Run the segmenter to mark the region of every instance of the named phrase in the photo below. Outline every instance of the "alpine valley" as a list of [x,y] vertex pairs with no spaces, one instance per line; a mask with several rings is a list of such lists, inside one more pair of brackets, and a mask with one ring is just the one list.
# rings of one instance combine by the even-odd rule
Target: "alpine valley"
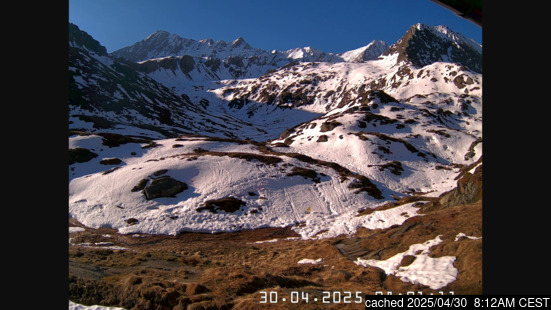
[[482,46],[445,26],[413,25],[392,45],[376,40],[354,50],[335,55],[311,47],[267,51],[252,47],[241,37],[231,42],[188,39],[160,30],[141,41],[111,53],[78,26],[69,23],[68,73],[69,101],[69,300],[74,310],[78,304],[120,307],[127,309],[252,309],[275,307],[286,309],[364,309],[364,295],[412,292],[426,294],[481,294],[482,286]]

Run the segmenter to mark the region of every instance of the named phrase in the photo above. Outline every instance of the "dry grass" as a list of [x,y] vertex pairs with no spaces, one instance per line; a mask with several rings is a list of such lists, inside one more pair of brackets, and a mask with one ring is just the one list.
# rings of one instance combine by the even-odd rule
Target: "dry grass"
[[[135,237],[117,234],[106,229],[92,230],[71,234],[74,243],[110,241],[119,246],[125,246],[127,250],[94,249],[90,247],[69,246],[70,300],[81,303],[120,306],[132,309],[190,309],[201,306],[210,306],[214,309],[261,309],[281,306],[287,309],[346,309],[345,305],[312,303],[313,296],[321,298],[324,291],[348,291],[372,294],[377,291],[392,292],[422,291],[426,294],[438,292],[422,285],[402,282],[399,278],[385,274],[382,270],[374,267],[361,267],[345,256],[335,245],[344,241],[361,246],[365,252],[362,258],[386,259],[407,249],[412,244],[421,243],[441,235],[444,241],[431,249],[431,256],[436,257],[449,255],[458,257],[454,266],[459,270],[458,279],[439,291],[453,291],[457,294],[481,294],[482,255],[481,240],[462,239],[454,242],[457,234],[461,232],[469,236],[481,236],[481,201],[473,204],[457,206],[429,212],[422,216],[409,218],[403,225],[381,230],[360,229],[354,238],[342,237],[317,240],[283,240],[287,237],[298,236],[289,228],[275,228],[217,234],[184,233],[178,236],[151,236]],[[261,291],[275,291],[280,296],[290,296],[291,291],[309,292],[311,300],[309,304],[293,304],[289,302],[274,304],[260,304]],[[296,263],[303,258],[317,259],[322,257],[323,263],[316,265],[301,265]],[[278,242],[254,243],[275,238],[283,239]],[[348,304],[349,309],[363,309],[356,304]],[[402,265],[412,263],[406,259]],[[111,237],[104,237],[109,232]]]

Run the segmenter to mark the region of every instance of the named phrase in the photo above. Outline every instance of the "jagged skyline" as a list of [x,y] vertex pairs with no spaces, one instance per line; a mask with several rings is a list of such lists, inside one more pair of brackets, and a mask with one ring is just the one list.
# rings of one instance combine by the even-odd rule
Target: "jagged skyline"
[[340,53],[361,47],[374,40],[382,40],[390,44],[396,41],[412,24],[419,23],[430,25],[445,25],[482,44],[482,29],[472,23],[457,16],[453,13],[430,1],[415,2],[399,0],[381,2],[359,1],[338,2],[332,1],[317,1],[314,5],[305,1],[294,1],[280,0],[262,3],[247,1],[165,1],[161,2],[127,1],[93,1],[69,0],[69,20],[99,40],[111,52],[136,43],[156,31],[162,30],[177,34],[182,37],[196,40],[207,39],[230,41],[243,37],[251,46],[267,50],[285,50],[293,48],[310,46],[332,54]]

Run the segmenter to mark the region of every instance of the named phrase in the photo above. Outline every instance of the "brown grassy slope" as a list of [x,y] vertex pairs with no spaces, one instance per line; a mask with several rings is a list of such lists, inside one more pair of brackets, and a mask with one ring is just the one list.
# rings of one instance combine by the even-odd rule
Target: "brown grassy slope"
[[[221,234],[184,233],[178,236],[121,235],[110,229],[89,229],[83,232],[71,233],[72,244],[69,248],[69,299],[77,303],[124,307],[130,309],[363,309],[363,303],[348,303],[320,303],[325,292],[359,292],[372,295],[377,291],[397,293],[420,292],[426,294],[452,291],[456,294],[482,294],[482,240],[461,239],[454,241],[459,232],[471,236],[482,237],[482,217],[481,188],[482,166],[473,174],[465,174],[458,181],[458,188],[419,207],[422,215],[410,218],[401,225],[382,230],[360,229],[355,236],[316,240],[283,240],[276,242],[254,243],[258,241],[297,236],[290,228],[272,228]],[[433,239],[440,234],[443,242],[431,249],[431,257],[457,256],[454,266],[458,269],[457,280],[436,291],[422,285],[404,282],[392,275],[387,275],[379,268],[357,266],[354,262],[355,257],[385,259],[408,249],[410,245]],[[287,302],[260,304],[262,291],[277,292],[279,297],[287,297]],[[290,296],[293,291],[309,293],[309,303],[290,303]],[[92,244],[108,242],[126,249],[108,249],[81,245]],[[323,263],[315,265],[302,265],[296,263],[303,258],[323,259]],[[69,226],[83,226],[71,218]],[[406,203],[410,198],[396,203]],[[315,296],[319,302],[312,301]]]

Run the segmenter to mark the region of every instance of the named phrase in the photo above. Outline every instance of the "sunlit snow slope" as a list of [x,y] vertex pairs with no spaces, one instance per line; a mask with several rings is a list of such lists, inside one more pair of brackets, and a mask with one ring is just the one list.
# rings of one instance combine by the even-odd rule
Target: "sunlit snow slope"
[[[477,49],[447,28],[414,25],[404,37],[378,57],[359,58],[360,50],[342,54],[360,62],[295,62],[246,79],[216,79],[217,75],[198,75],[199,62],[184,55],[174,55],[133,65],[119,62],[100,52],[71,43],[70,74],[74,102],[70,102],[69,215],[89,227],[112,227],[123,233],[177,234],[185,231],[224,232],[265,227],[291,227],[304,238],[320,238],[353,233],[360,227],[386,228],[418,215],[414,203],[358,216],[358,210],[376,207],[398,198],[413,195],[437,196],[454,188],[459,171],[482,157],[482,74],[458,62],[461,50],[478,53]],[[432,39],[431,51],[443,50],[444,56],[410,46]],[[237,40],[232,44],[240,51],[255,52]],[[185,73],[186,61],[194,62]],[[140,55],[154,55],[143,49]]]

